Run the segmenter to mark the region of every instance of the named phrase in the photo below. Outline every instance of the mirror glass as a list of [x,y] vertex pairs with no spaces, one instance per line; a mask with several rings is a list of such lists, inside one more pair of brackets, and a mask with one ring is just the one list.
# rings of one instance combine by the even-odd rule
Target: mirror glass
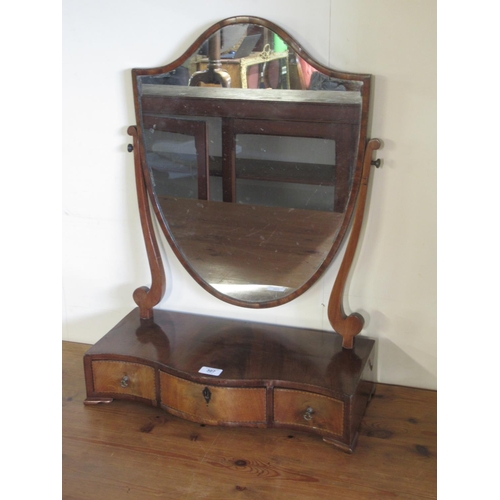
[[341,79],[319,70],[300,56],[298,46],[285,35],[285,40],[269,28],[256,24],[235,23],[225,26],[188,51],[189,57],[180,58],[181,64],[167,66],[168,71],[135,70],[135,90],[144,167],[165,233],[185,266],[210,291],[237,304],[259,307],[283,302],[307,289],[331,260],[345,232],[353,203],[349,203],[355,190],[357,158],[362,117],[362,80]]

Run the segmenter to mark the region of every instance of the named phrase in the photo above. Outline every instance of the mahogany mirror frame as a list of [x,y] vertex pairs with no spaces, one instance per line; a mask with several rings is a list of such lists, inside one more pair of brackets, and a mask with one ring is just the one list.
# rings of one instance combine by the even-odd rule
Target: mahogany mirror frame
[[297,54],[318,71],[334,78],[362,82],[360,91],[362,100],[361,119],[357,152],[351,191],[342,225],[336,238],[325,259],[312,276],[301,286],[286,296],[265,302],[247,302],[224,294],[214,288],[199,276],[178,248],[165,220],[154,192],[147,164],[141,126],[130,126],[128,132],[133,138],[134,163],[140,216],[152,278],[151,287],[141,287],[134,291],[133,297],[140,309],[141,318],[148,319],[153,318],[153,307],[159,303],[166,291],[166,282],[165,273],[150,211],[150,202],[163,233],[177,258],[198,284],[222,301],[238,306],[250,308],[267,308],[282,305],[298,297],[311,287],[330,265],[347,235],[349,239],[344,256],[331,293],[328,305],[328,317],[333,329],[343,337],[343,347],[352,349],[354,336],[360,332],[364,323],[362,316],[357,313],[346,315],[343,305],[343,292],[358,242],[364,214],[368,183],[372,161],[373,152],[382,145],[378,139],[367,140],[367,134],[370,104],[371,82],[371,75],[343,72],[328,68],[317,62],[284,30],[268,20],[251,16],[239,16],[228,18],[215,24],[203,32],[189,48],[176,60],[161,67],[132,70],[134,101],[137,123],[141,123],[141,108],[137,80],[138,76],[151,76],[168,73],[182,64],[197,51],[203,42],[224,27],[242,23],[259,25],[274,32]]

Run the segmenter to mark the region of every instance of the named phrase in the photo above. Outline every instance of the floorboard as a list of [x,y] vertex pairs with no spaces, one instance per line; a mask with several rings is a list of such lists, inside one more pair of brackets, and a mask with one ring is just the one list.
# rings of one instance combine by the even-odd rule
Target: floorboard
[[83,356],[89,345],[63,342],[63,398],[62,403],[63,499],[154,499],[191,500],[205,499],[314,500],[326,498],[351,499],[436,499],[436,392],[379,384],[362,423],[357,448],[351,456],[325,443],[318,436],[282,429],[252,429],[203,426],[174,417],[159,409],[123,401],[116,401],[108,405],[84,406],[85,392],[83,369]]

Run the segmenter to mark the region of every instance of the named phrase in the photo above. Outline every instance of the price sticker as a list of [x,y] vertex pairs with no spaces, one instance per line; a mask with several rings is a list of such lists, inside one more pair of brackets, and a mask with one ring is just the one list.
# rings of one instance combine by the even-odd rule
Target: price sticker
[[221,369],[214,368],[210,367],[207,367],[203,366],[199,371],[199,373],[215,376],[219,376],[221,374],[223,370]]

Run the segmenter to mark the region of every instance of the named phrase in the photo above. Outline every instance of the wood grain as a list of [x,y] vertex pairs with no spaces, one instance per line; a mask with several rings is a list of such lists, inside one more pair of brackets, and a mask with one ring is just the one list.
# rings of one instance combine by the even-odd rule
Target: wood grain
[[[337,436],[343,435],[344,411],[344,402],[324,396],[315,394],[309,392],[284,389],[274,389],[274,421],[281,424],[290,424],[296,426],[308,428],[316,428],[328,431]],[[308,408],[310,414],[306,415]]]
[[[369,379],[370,375],[363,376],[363,370],[369,367],[373,360],[374,340],[360,336],[353,350],[341,349],[342,338],[334,332],[261,323],[156,309],[154,320],[141,320],[137,307],[124,318],[93,346],[88,351],[85,357],[87,361],[110,360],[138,362],[161,369],[187,380],[213,385],[236,387],[282,387],[321,393],[338,399],[354,397],[359,388],[359,379]],[[223,370],[219,377],[199,374],[199,370],[204,366]]]
[[362,423],[357,449],[353,455],[346,455],[325,444],[320,437],[286,429],[260,429],[202,426],[170,415],[158,408],[118,400],[109,405],[83,406],[86,395],[82,359],[89,345],[63,342],[63,405],[62,450],[63,498],[78,500],[150,499],[195,500],[200,499],[227,500],[237,498],[267,500],[340,498],[345,499],[436,499],[436,392],[379,384]]
[[133,293],[133,298],[135,302],[139,307],[141,312],[141,318],[148,319],[153,318],[153,307],[159,303],[165,292],[166,286],[165,272],[160,252],[153,227],[146,188],[139,147],[139,139],[137,127],[130,126],[127,131],[133,138],[134,166],[138,204],[142,230],[149,264],[151,273],[151,287],[143,286],[136,289]]
[[[155,372],[153,368],[142,364],[117,361],[92,361],[92,371],[94,378],[94,390],[98,392],[111,394],[128,394],[152,400],[156,400],[155,377]],[[122,382],[126,376],[126,380],[122,383]]]
[[324,103],[342,105],[351,105],[360,107],[362,102],[361,96],[359,92],[340,91],[333,92],[326,90],[309,91],[305,90],[259,89],[224,88],[207,88],[150,84],[141,84],[142,94],[160,97],[172,97],[178,99],[186,98],[199,99],[238,100],[258,102],[264,101],[274,103]]
[[364,324],[364,318],[358,313],[353,313],[346,316],[343,305],[343,294],[346,283],[356,251],[361,231],[365,209],[372,155],[375,150],[379,149],[381,142],[377,139],[373,139],[368,142],[365,153],[363,165],[361,188],[359,192],[352,226],[347,247],[329,299],[328,310],[328,316],[330,323],[336,332],[343,336],[343,347],[349,349],[353,349],[354,337],[360,333]]
[[225,284],[254,284],[271,285],[288,288],[287,293],[300,287],[316,272],[326,259],[344,220],[344,215],[339,213],[239,204],[232,204],[229,211],[226,203],[167,197],[158,197],[159,204],[169,223],[169,227],[178,248],[201,279],[213,286]]
[[[249,388],[215,387],[208,384],[201,384],[187,381],[160,371],[161,397],[161,402],[170,412],[187,419],[214,425],[224,425],[240,423],[251,424],[266,424],[266,390],[262,388]],[[211,398],[206,402],[203,395],[204,389],[208,389]]]

